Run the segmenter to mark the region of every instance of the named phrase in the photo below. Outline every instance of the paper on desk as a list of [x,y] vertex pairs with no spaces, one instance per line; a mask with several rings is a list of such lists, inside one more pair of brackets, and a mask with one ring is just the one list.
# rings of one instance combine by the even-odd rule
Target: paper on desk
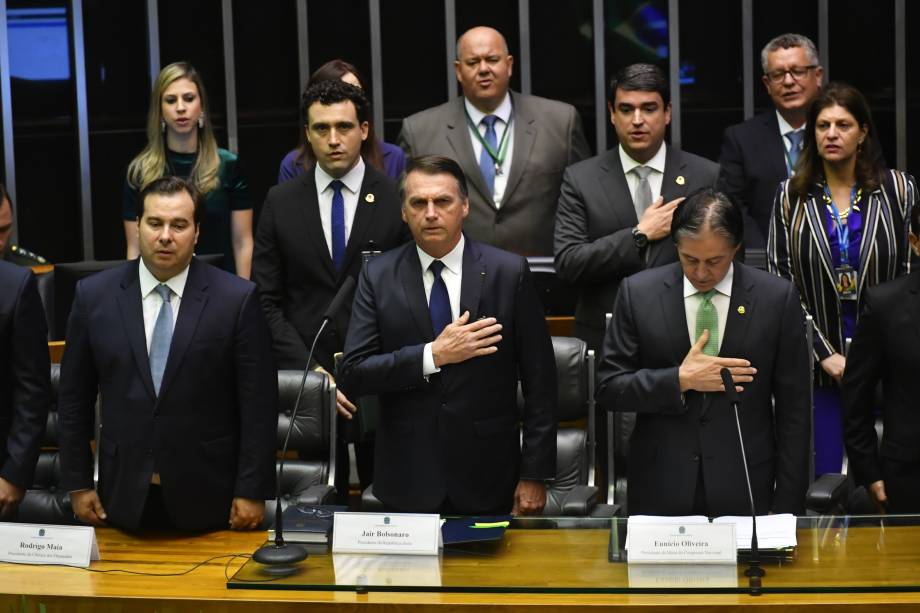
[[[772,515],[757,516],[757,525],[758,545],[759,549],[779,549],[795,547],[797,543],[796,536],[796,527],[797,521],[795,516],[791,514],[776,514]],[[738,549],[751,549],[752,524],[750,516],[724,516],[713,519],[714,524],[734,523],[736,527],[736,535]]]

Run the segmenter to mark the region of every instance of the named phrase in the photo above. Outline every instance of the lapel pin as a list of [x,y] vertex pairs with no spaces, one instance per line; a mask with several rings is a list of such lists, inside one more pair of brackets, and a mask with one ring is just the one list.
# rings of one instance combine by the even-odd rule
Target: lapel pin
[[375,197],[373,193],[367,193],[365,197],[365,201],[370,204],[373,204],[375,201]]
[[686,182],[684,176],[680,175],[678,176],[677,176],[675,180],[676,184],[683,186]]
[[746,313],[746,309],[745,308],[743,305],[741,305],[737,307],[737,310],[738,314],[743,315]]

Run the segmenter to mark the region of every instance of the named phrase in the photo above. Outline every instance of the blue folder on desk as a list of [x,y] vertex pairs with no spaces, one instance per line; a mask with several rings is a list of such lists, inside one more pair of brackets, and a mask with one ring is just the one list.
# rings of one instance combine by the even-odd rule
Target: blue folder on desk
[[513,517],[511,515],[500,516],[447,518],[442,525],[442,537],[444,546],[468,543],[477,543],[501,540],[507,527]]

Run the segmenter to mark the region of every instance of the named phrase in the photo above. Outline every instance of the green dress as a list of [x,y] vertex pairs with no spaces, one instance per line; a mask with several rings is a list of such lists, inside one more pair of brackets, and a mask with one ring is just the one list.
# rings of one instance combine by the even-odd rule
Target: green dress
[[[219,185],[205,196],[205,211],[202,217],[198,242],[195,251],[198,255],[215,254],[223,254],[223,268],[230,272],[235,272],[234,254],[232,241],[231,212],[239,210],[250,210],[252,207],[249,200],[247,183],[241,171],[238,155],[224,149],[218,149],[220,159],[219,178]],[[178,153],[167,149],[167,175],[188,178],[197,157],[197,153]],[[124,186],[123,209],[123,220],[128,221],[136,221],[138,214],[138,191],[126,181]]]

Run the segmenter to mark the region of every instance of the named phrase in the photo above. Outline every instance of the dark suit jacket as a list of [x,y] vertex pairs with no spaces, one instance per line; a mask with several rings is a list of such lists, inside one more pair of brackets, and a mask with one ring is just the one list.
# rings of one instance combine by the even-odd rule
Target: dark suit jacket
[[719,189],[728,194],[745,211],[745,244],[751,248],[764,248],[775,194],[780,183],[788,178],[784,140],[779,131],[779,126],[775,110],[771,109],[744,122],[727,128],[725,132],[719,162],[720,166]]
[[433,154],[450,157],[460,164],[469,182],[470,196],[470,213],[464,224],[464,232],[474,240],[524,255],[551,255],[553,248],[553,227],[563,172],[567,166],[590,155],[578,113],[570,104],[512,92],[514,139],[511,167],[501,207],[497,208],[482,176],[473,148],[462,96],[439,106],[414,114],[403,121],[399,143],[410,157]]
[[[723,393],[680,392],[678,369],[690,349],[683,294],[683,275],[679,262],[640,273],[623,281],[618,295],[612,322],[605,339],[603,360],[599,368],[597,400],[610,411],[637,411],[636,426],[630,441],[628,486],[630,514],[686,515],[691,512],[701,460],[709,513],[716,515],[744,515],[750,512],[734,415]],[[809,421],[809,361],[803,331],[804,322],[796,290],[791,284],[772,275],[736,262],[728,317],[720,356],[748,359],[757,370],[754,381],[743,386],[740,416],[757,512],[804,513],[804,497],[808,481]]]
[[[833,272],[833,262],[824,222],[825,212],[822,187],[816,185],[805,199],[790,189],[788,181],[782,183],[776,194],[767,249],[767,264],[769,270],[792,281],[798,289],[803,309],[815,319],[814,350],[819,361],[835,353],[844,353],[845,343],[841,323],[841,306]],[[861,302],[867,288],[909,272],[910,252],[908,238],[910,209],[920,205],[920,196],[915,180],[909,174],[894,170],[886,170],[879,188],[865,196],[861,209],[863,218],[858,273],[857,299]],[[818,381],[825,385],[833,385],[830,377],[818,366]]]
[[[605,324],[605,314],[612,311],[618,287],[622,279],[641,270],[677,261],[677,251],[670,236],[649,244],[646,257],[636,248],[631,231],[639,223],[619,155],[619,149],[615,148],[601,155],[570,166],[564,176],[555,225],[555,264],[558,275],[578,288],[579,293],[575,316],[579,336],[595,350],[601,346]],[[668,147],[661,193],[666,203],[701,188],[714,186],[718,175],[718,165],[701,157]]]
[[[310,345],[322,321],[322,316],[347,276],[357,278],[362,265],[361,252],[373,244],[377,250],[386,251],[408,241],[410,234],[400,215],[400,203],[395,184],[385,175],[367,164],[352,228],[346,247],[345,263],[341,271],[335,271],[323,232],[315,183],[315,169],[270,189],[261,213],[255,239],[253,259],[253,279],[259,287],[262,305],[272,332],[274,352],[278,368],[301,369],[305,367]],[[314,359],[330,373],[334,371],[333,355],[343,349],[350,313],[350,299],[328,326],[318,341]]]
[[51,400],[50,385],[50,362],[47,341],[47,329],[44,314],[33,273],[27,268],[0,261],[0,355],[0,419],[0,477],[19,487],[27,489],[32,486],[35,468]]
[[[556,377],[552,346],[538,297],[525,258],[467,240],[463,255],[461,309],[470,311],[470,321],[494,315],[503,326],[497,353],[446,366],[426,380],[422,374],[424,345],[434,339],[416,244],[410,243],[375,259],[362,271],[355,299],[341,377],[346,388],[358,395],[380,394],[380,422],[377,430],[374,492],[388,507],[400,510],[425,512],[438,510],[447,498],[458,511],[472,514],[511,508],[517,479],[549,479],[554,476],[556,451]],[[525,398],[522,452],[516,397],[519,378]]]
[[[920,271],[870,289],[864,295],[862,312],[847,360],[842,392],[845,421],[845,442],[850,465],[858,483],[868,485],[883,478],[894,510],[902,512],[916,512],[920,509],[901,509],[896,493],[903,490],[899,482],[905,480],[913,485],[913,501],[920,497],[916,490],[920,460],[920,413],[918,409],[917,382],[920,365]],[[883,438],[879,449],[875,428],[875,392],[878,382],[883,384],[884,400],[883,419],[884,423]]]
[[271,338],[259,304],[255,285],[193,258],[177,317],[159,397],[154,392],[145,337],[137,259],[87,278],[78,284],[69,321],[59,394],[63,487],[72,490],[93,488],[93,466],[89,443],[93,437],[94,411],[97,389],[101,392],[101,437],[99,441],[99,494],[111,524],[127,529],[135,529],[140,519],[153,471],[160,472],[164,501],[174,524],[186,530],[226,529],[232,497],[263,499],[274,497],[277,414],[277,377],[271,354]]

